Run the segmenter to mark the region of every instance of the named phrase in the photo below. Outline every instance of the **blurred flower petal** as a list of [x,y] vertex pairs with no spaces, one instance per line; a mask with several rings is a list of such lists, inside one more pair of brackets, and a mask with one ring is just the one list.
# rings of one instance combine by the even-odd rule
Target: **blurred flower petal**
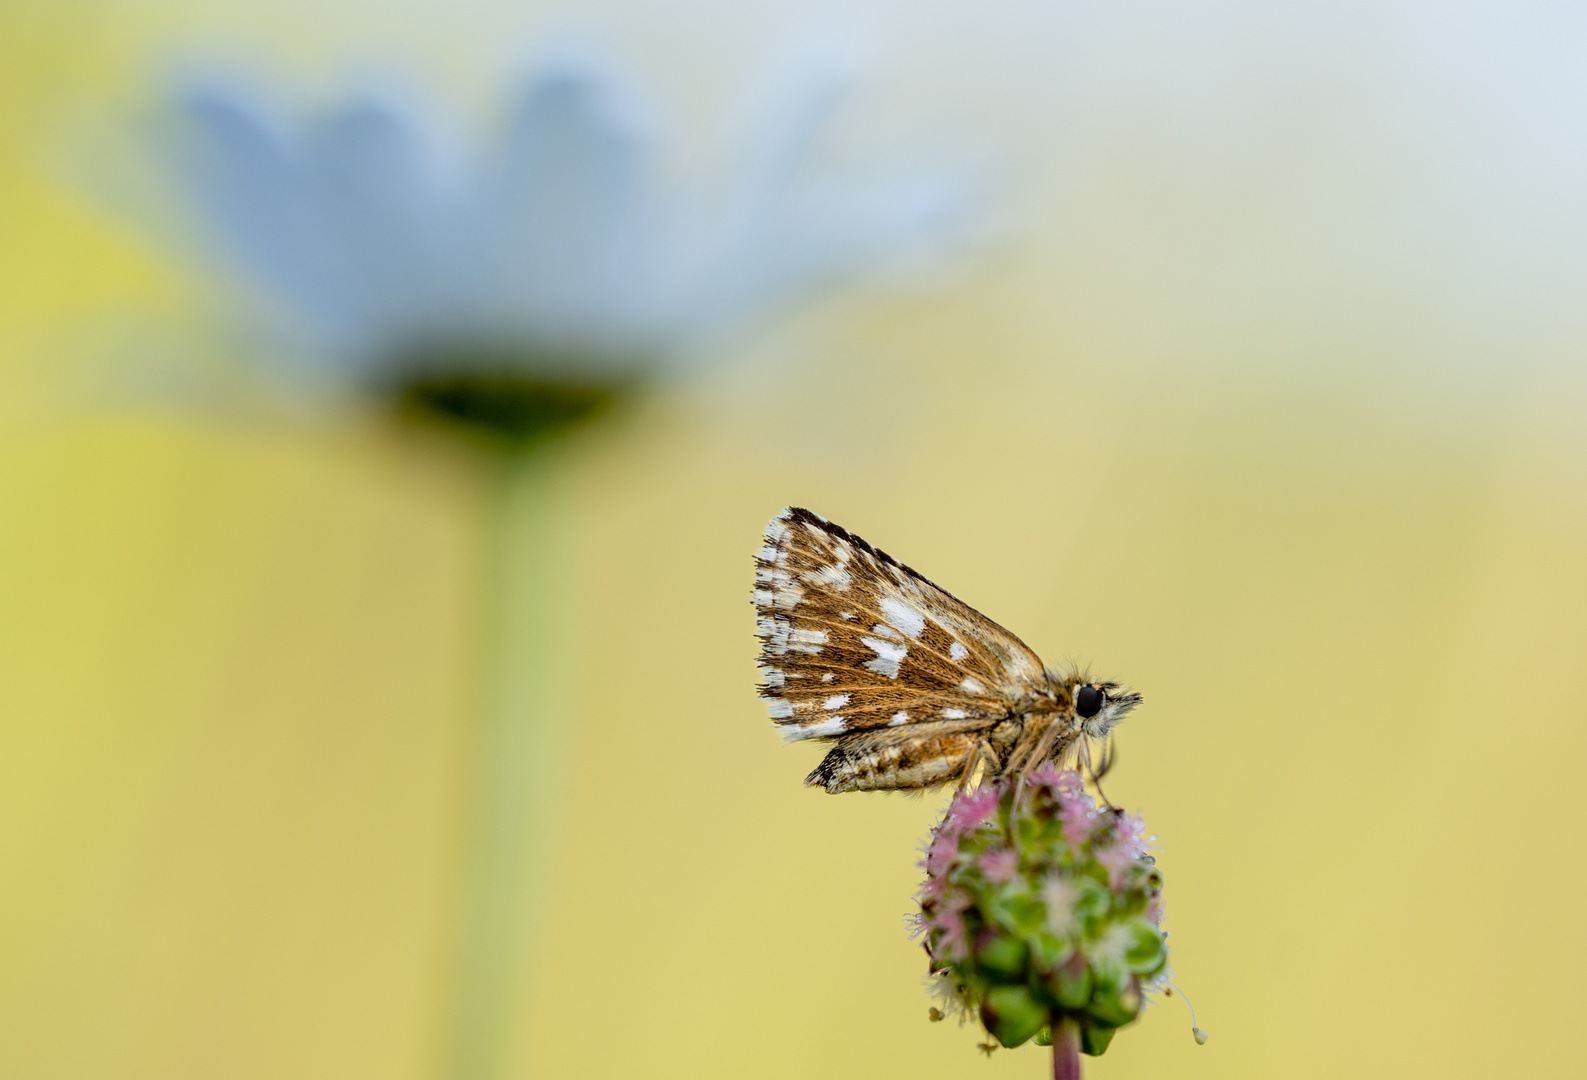
[[186,138],[174,147],[181,179],[214,243],[246,274],[336,343],[345,346],[350,299],[345,293],[347,275],[314,193],[312,178],[262,116],[239,97],[216,87],[189,87],[180,100]]
[[415,123],[389,106],[357,100],[315,123],[305,139],[309,188],[344,276],[345,320],[362,331],[366,350],[378,348],[392,339],[404,340],[446,314],[453,302],[445,287],[456,275],[446,248],[448,227],[433,171],[427,165],[423,134]]
[[810,156],[845,92],[829,66],[808,65],[756,127],[754,144],[734,163],[726,191],[713,205],[663,191],[658,147],[642,122],[643,104],[612,71],[588,60],[561,58],[530,74],[499,141],[472,157],[451,152],[412,112],[389,102],[355,98],[301,123],[272,123],[266,112],[216,85],[191,87],[180,100],[185,138],[175,143],[174,165],[213,247],[289,312],[329,371],[371,386],[467,369],[484,356],[499,370],[506,356],[518,372],[604,383],[674,359],[701,336],[786,302],[803,291],[940,239],[967,216],[972,200],[962,177],[937,168],[882,182],[817,173]]

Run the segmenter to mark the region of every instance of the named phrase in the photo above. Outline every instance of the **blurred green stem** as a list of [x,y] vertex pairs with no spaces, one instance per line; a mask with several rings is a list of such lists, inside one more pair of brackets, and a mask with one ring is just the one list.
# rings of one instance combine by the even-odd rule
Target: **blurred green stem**
[[481,607],[484,619],[477,718],[464,790],[464,845],[450,997],[446,1009],[441,1080],[499,1080],[508,1068],[516,1018],[522,1014],[522,987],[518,977],[543,900],[541,885],[554,810],[554,785],[562,767],[564,726],[557,696],[559,581],[553,490],[556,455],[540,449],[488,457]]

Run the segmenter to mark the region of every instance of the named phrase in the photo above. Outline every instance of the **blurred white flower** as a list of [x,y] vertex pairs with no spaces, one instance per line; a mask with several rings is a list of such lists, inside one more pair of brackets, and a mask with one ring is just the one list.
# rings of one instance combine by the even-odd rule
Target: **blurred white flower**
[[667,189],[658,143],[640,119],[644,106],[609,70],[586,60],[559,57],[531,73],[498,138],[466,154],[395,100],[359,95],[297,121],[215,82],[190,83],[182,92],[166,150],[206,245],[263,292],[320,375],[378,391],[447,375],[517,375],[582,385],[627,381],[687,354],[698,339],[819,285],[942,240],[966,222],[972,199],[963,170],[946,168],[887,178],[840,176],[810,168],[811,152],[841,95],[840,80],[808,67],[777,109],[764,117],[712,197]]

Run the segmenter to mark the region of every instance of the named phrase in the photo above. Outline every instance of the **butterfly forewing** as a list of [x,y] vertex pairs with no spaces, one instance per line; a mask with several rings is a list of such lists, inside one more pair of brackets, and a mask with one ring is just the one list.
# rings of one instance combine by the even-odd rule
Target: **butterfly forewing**
[[835,739],[883,728],[926,724],[935,732],[972,732],[1027,709],[1044,691],[1043,664],[1018,638],[913,571],[852,534],[805,509],[788,508],[771,521],[756,560],[755,600],[761,649],[762,699],[790,739],[820,738]]

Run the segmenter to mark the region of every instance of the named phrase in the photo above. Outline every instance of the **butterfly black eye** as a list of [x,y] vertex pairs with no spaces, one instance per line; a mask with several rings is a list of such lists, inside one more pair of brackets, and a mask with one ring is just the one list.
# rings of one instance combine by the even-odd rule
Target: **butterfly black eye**
[[1094,686],[1087,685],[1081,687],[1076,694],[1076,713],[1083,718],[1090,718],[1096,716],[1101,710],[1105,702],[1105,693]]

